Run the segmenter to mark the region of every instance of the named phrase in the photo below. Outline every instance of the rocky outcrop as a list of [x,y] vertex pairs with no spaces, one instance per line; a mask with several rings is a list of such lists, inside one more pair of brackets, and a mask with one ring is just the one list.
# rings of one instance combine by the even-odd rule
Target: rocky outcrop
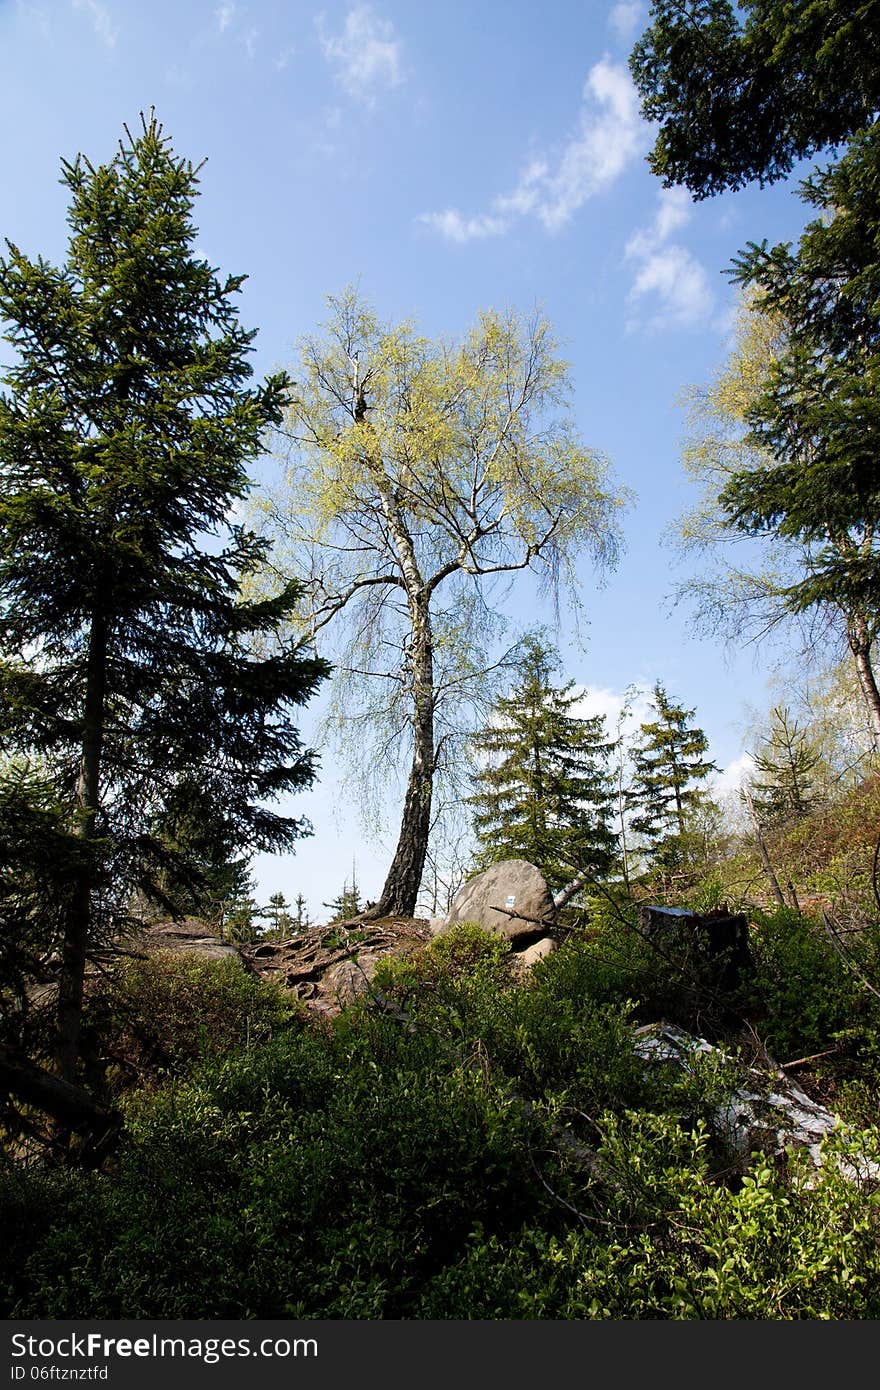
[[215,960],[239,957],[239,949],[235,944],[222,941],[215,930],[207,923],[196,918],[188,917],[178,921],[162,921],[144,929],[130,945],[137,949],[151,954],[158,951],[184,952],[197,955],[204,959]]
[[309,928],[286,940],[237,944],[221,940],[207,923],[191,917],[178,922],[163,921],[146,928],[125,944],[128,950],[137,953],[172,952],[176,954],[193,954],[207,960],[237,959],[244,967],[260,977],[282,983],[318,1013],[335,1013],[366,992],[381,958],[404,956],[432,939],[426,920],[392,918],[364,921],[358,919]]
[[441,931],[457,922],[473,922],[504,937],[516,948],[548,936],[556,915],[553,897],[543,876],[535,866],[523,859],[508,859],[495,864],[468,880],[458,892],[440,926]]
[[516,967],[520,970],[527,970],[538,962],[551,954],[556,948],[556,941],[550,937],[543,937],[526,946],[522,950],[515,953],[514,959]]
[[388,918],[365,922],[357,919],[308,929],[285,941],[256,943],[239,947],[238,951],[245,964],[261,977],[282,983],[318,1012],[335,1013],[367,991],[381,959],[405,956],[423,945],[432,938],[427,922],[405,918]]

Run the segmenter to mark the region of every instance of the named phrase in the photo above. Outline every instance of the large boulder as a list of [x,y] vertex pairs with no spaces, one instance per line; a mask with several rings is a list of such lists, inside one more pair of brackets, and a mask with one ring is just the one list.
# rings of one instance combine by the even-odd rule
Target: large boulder
[[444,929],[458,922],[472,922],[495,932],[518,945],[547,936],[555,918],[555,908],[552,895],[544,877],[534,865],[522,859],[508,859],[495,864],[468,880],[455,896],[444,922]]
[[556,941],[550,937],[542,937],[516,952],[514,959],[515,966],[522,971],[526,971],[542,960],[546,958],[556,950]]

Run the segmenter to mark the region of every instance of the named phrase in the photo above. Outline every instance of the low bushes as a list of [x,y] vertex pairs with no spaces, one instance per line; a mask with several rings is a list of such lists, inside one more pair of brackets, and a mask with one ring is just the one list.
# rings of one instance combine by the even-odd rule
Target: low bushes
[[744,1180],[733,1175],[707,1123],[720,1094],[734,1079],[712,1066],[688,1079],[665,1067],[645,1069],[632,1053],[633,998],[625,990],[640,979],[639,951],[608,928],[591,941],[572,939],[520,984],[509,969],[505,944],[467,927],[380,971],[370,997],[328,1026],[282,1027],[258,1045],[246,1034],[220,1058],[170,1010],[161,1036],[181,1040],[176,1077],[126,1099],[126,1140],[113,1173],[87,1175],[16,1167],[0,1183],[0,1223],[11,1235],[0,1250],[0,1283],[7,1317],[587,1318],[880,1317],[880,1214],[877,1197],[848,1183],[831,1162],[819,1177],[795,1163],[787,1175],[758,1162]]

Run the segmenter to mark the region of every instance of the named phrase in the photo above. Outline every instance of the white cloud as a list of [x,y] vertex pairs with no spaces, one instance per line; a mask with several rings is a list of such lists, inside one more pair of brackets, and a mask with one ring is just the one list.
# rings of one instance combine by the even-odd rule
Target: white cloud
[[112,23],[108,9],[98,0],[73,0],[74,9],[84,11],[90,19],[94,31],[99,40],[108,48],[114,48],[118,32]]
[[358,4],[347,13],[341,33],[334,35],[327,33],[323,15],[317,18],[320,45],[325,58],[335,71],[337,81],[350,96],[368,106],[374,106],[378,90],[399,85],[403,80],[402,46],[391,22],[379,16],[370,4]]
[[659,207],[650,226],[634,233],[627,244],[626,251],[627,257],[647,257],[666,242],[674,231],[680,230],[690,219],[693,207],[690,196],[686,189],[678,188],[660,189],[658,196]]
[[693,214],[690,196],[685,189],[662,189],[658,194],[658,207],[652,223],[634,233],[627,244],[625,256],[636,263],[636,273],[628,298],[633,306],[646,299],[654,307],[646,321],[636,314],[629,321],[628,328],[647,327],[651,328],[688,327],[703,323],[712,315],[714,299],[705,268],[684,246],[670,240],[671,235],[687,224]]
[[645,13],[644,6],[640,0],[623,0],[614,5],[608,17],[608,24],[620,41],[625,44],[630,42],[634,38],[642,23]]
[[687,249],[678,245],[671,245],[653,253],[645,259],[638,272],[629,297],[632,303],[646,296],[654,296],[654,303],[659,306],[649,320],[649,327],[689,327],[706,321],[711,314],[714,302],[705,269]]
[[623,693],[606,687],[584,686],[576,704],[572,706],[572,715],[581,718],[590,718],[600,714],[605,717],[608,734],[616,738],[619,721],[622,735],[627,740],[638,731],[639,725],[657,716],[652,704],[653,687],[642,681],[631,685]]
[[739,792],[755,771],[754,761],[750,753],[744,752],[730,763],[719,773],[714,775],[711,780],[712,795],[717,799],[732,795]]
[[30,3],[29,0],[16,0],[16,8],[19,14],[29,22],[35,25],[43,39],[52,39],[52,27],[48,15],[42,6]]
[[279,71],[286,69],[292,57],[295,56],[296,50],[295,45],[288,45],[279,51],[274,61],[275,68]]
[[461,243],[502,234],[507,228],[508,223],[505,219],[487,214],[482,214],[468,218],[452,208],[441,212],[425,214],[419,220],[430,226],[448,240]]
[[246,29],[241,27],[247,16],[247,6],[242,11],[233,0],[225,0],[213,11],[218,31],[221,35],[229,33],[230,37],[245,50],[248,60],[252,61],[256,54],[260,32],[259,28],[252,25]]
[[546,158],[533,159],[525,168],[513,191],[494,197],[488,212],[467,216],[455,210],[422,214],[419,220],[450,239],[458,242],[505,233],[515,219],[533,215],[552,233],[559,231],[588,200],[612,184],[632,161],[648,147],[648,125],[640,118],[638,97],[627,69],[605,57],[593,66],[585,84],[577,128],[553,164]]

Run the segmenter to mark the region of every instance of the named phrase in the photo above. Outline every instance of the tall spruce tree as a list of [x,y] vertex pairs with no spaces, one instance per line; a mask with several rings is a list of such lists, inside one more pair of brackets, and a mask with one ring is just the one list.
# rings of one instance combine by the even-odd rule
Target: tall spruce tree
[[[265,558],[265,544],[234,521],[234,506],[248,492],[247,464],[260,454],[264,430],[280,420],[288,382],[282,374],[249,389],[252,334],[240,327],[235,300],[245,276],[222,277],[194,252],[198,168],[177,157],[152,113],[134,138],[127,128],[113,160],[97,168],[81,155],[61,168],[70,196],[68,257],[59,269],[9,244],[0,264],[0,309],[14,353],[0,397],[0,749],[32,761],[79,846],[61,892],[57,1057],[62,1077],[73,1078],[78,1060],[84,972],[89,954],[119,925],[132,889],[150,893],[206,839],[228,850],[288,847],[308,826],[265,806],[280,795],[309,785],[316,769],[292,719],[326,673],[326,666],[284,643],[281,629],[298,596],[295,584],[263,602],[243,601],[239,582]],[[175,837],[173,821],[184,814],[200,831]]]
[[580,718],[571,712],[579,699],[572,680],[559,688],[551,679],[559,658],[538,640],[527,643],[520,677],[508,695],[497,700],[491,724],[474,740],[474,751],[487,761],[476,777],[479,790],[473,798],[479,862],[484,866],[508,858],[524,858],[538,867],[554,890],[563,887],[578,869],[606,873],[615,856],[616,838],[608,825],[613,813],[613,789],[607,760],[614,745],[606,739],[603,716]]
[[646,838],[648,855],[652,862],[667,871],[678,867],[686,857],[686,839],[690,818],[703,802],[701,784],[717,766],[705,758],[709,743],[703,731],[689,723],[695,713],[670,699],[662,683],[656,682],[653,691],[653,704],[658,718],[640,724],[640,738],[631,751],[633,774],[626,800],[632,810],[631,827]]
[[752,292],[757,309],[777,317],[784,328],[780,347],[744,417],[751,428],[746,440],[764,451],[765,466],[732,471],[717,501],[729,529],[801,545],[809,558],[803,572],[784,592],[792,612],[830,606],[845,615],[847,638],[877,745],[880,749],[880,691],[872,657],[880,615],[880,392],[880,124],[852,139],[845,155],[827,171],[815,173],[801,185],[800,196],[820,213],[805,229],[797,246],[750,243],[734,263],[734,277]]

